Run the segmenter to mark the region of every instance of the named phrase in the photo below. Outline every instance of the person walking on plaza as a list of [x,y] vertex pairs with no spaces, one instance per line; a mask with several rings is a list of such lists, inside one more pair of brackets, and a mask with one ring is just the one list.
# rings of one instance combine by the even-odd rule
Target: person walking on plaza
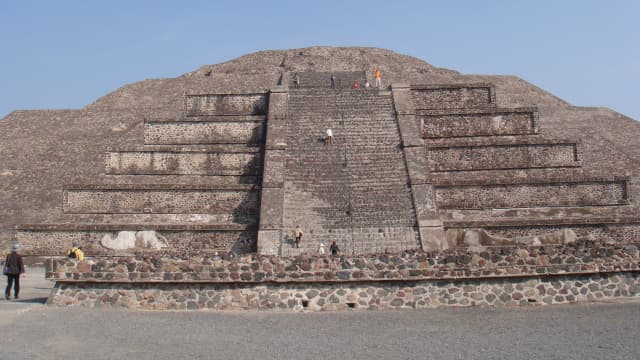
[[14,290],[14,298],[17,299],[19,298],[20,285],[20,276],[25,273],[25,269],[23,261],[22,256],[18,254],[19,246],[18,244],[14,244],[11,249],[10,255],[9,253],[6,258],[4,267],[3,272],[7,277],[7,285],[5,291],[5,299],[9,301],[12,286]]
[[295,230],[295,247],[298,248],[299,248],[299,244],[303,235],[303,231],[300,227],[299,225],[298,225]]
[[375,85],[376,88],[380,88],[381,86],[381,73],[378,69],[374,67],[374,71]]
[[76,259],[79,261],[83,261],[84,257],[84,253],[79,245],[79,241],[73,241],[72,246],[67,252],[67,256],[70,258]]

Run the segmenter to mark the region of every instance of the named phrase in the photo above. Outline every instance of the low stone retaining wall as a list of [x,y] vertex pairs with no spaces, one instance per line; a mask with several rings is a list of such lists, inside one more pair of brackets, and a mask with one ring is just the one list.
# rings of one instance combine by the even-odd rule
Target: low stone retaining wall
[[175,309],[180,310],[255,310],[312,311],[354,309],[432,308],[442,306],[502,306],[559,304],[583,301],[604,300],[619,297],[640,297],[640,277],[638,273],[617,273],[613,274],[571,275],[526,278],[480,279],[459,281],[454,279],[407,282],[398,281],[380,282],[236,284],[141,283],[58,283],[48,303],[60,306],[112,307],[137,308],[155,310]]
[[199,258],[175,259],[152,256],[98,258],[80,263],[67,258],[47,259],[47,278],[58,281],[49,302],[54,305],[109,306],[152,309],[204,309],[227,310],[249,309],[328,310],[347,308],[371,309],[436,307],[446,305],[458,306],[551,304],[634,296],[640,296],[640,254],[637,244],[607,244],[582,241],[571,245],[531,247],[502,247],[475,249],[458,248],[439,253],[415,252],[391,255],[384,254],[354,257],[308,256],[288,258],[255,255],[223,259]]

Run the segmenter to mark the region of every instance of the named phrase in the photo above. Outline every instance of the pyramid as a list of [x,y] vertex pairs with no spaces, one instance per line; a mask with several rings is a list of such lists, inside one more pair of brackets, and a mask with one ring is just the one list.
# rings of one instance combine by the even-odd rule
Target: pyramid
[[[383,49],[316,47],[299,49],[256,52],[222,64],[205,66],[176,78],[147,80],[125,86],[78,110],[16,110],[0,121],[0,234],[5,249],[10,241],[20,241],[25,254],[33,256],[61,255],[76,240],[92,255],[158,254],[181,257],[219,253],[294,256],[315,252],[320,244],[337,243],[345,254],[398,253],[410,250],[440,251],[450,248],[479,245],[551,244],[586,239],[620,243],[631,242],[640,231],[635,179],[640,169],[639,123],[609,109],[576,107],[515,76],[462,74]],[[297,246],[294,231],[299,225],[305,233]],[[333,131],[333,144],[326,143],[326,129]],[[374,68],[382,73],[380,86],[376,86]]]

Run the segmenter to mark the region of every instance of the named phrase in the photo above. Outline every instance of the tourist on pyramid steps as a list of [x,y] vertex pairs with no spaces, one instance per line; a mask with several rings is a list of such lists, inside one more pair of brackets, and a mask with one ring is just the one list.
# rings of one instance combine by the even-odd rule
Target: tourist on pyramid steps
[[330,78],[331,82],[331,88],[334,89],[335,89],[335,84],[336,86],[335,81],[336,79],[334,74],[332,74]]
[[12,287],[13,285],[14,293],[14,298],[17,299],[19,298],[20,285],[20,276],[25,273],[25,269],[23,261],[22,256],[18,254],[19,246],[18,244],[14,244],[11,249],[10,255],[9,253],[6,258],[4,267],[3,272],[7,277],[7,285],[5,291],[5,299],[9,301]]
[[356,89],[360,89],[361,87],[360,83],[356,81],[355,83],[354,81],[353,88]]
[[67,252],[67,255],[69,258],[76,259],[81,262],[84,258],[84,253],[79,245],[79,241],[73,241],[72,246]]
[[329,145],[333,144],[333,136],[332,131],[329,127],[326,131],[325,144],[325,145]]
[[301,240],[303,235],[303,231],[300,227],[299,225],[298,225],[295,230],[295,247],[298,248],[299,248],[299,244]]
[[380,88],[381,86],[381,72],[376,68],[374,68],[375,86],[376,88]]
[[324,243],[320,243],[318,250],[318,254],[322,256],[325,255],[326,251],[325,252],[325,247]]
[[365,89],[370,88],[370,84],[367,79],[366,81],[365,79],[364,86]]
[[338,255],[338,254],[340,251],[339,247],[337,246],[336,241],[333,241],[330,247],[331,254],[334,256]]
[[296,73],[295,73],[293,78],[294,86],[295,88],[299,88],[300,84],[300,78],[298,74]]

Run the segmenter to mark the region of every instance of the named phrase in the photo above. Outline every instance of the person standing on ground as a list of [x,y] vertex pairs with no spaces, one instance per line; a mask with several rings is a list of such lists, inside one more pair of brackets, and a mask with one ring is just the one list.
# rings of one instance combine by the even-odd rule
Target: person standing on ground
[[375,85],[376,88],[380,88],[381,86],[381,73],[378,69],[374,67],[374,71]]
[[67,252],[67,256],[70,258],[76,259],[79,261],[83,261],[84,257],[84,253],[79,245],[79,241],[73,241],[72,246]]
[[303,231],[300,227],[299,225],[298,225],[295,230],[295,247],[298,248],[299,248],[299,244],[303,235]]
[[5,291],[5,299],[8,300],[10,299],[10,293],[13,285],[14,293],[14,298],[17,299],[19,298],[20,285],[20,276],[25,273],[25,269],[23,261],[22,256],[18,254],[19,246],[18,244],[14,244],[11,249],[11,253],[7,255],[5,262],[5,267],[6,271],[5,274],[7,277],[7,285]]
[[327,130],[326,128],[326,132],[325,145],[329,145],[333,144],[333,136],[332,131],[329,127]]
[[333,256],[337,256],[340,251],[339,247],[337,246],[336,241],[333,241],[330,247],[330,251],[332,255]]

